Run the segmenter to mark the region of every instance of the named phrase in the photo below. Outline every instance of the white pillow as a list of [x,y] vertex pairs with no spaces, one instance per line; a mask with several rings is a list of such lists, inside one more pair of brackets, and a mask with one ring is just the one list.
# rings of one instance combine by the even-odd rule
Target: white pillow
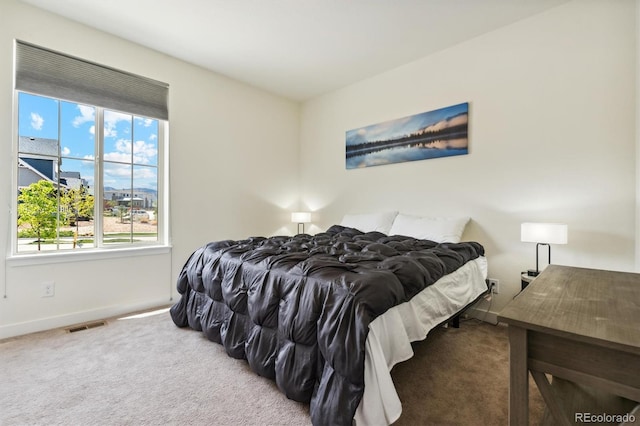
[[392,226],[394,219],[398,213],[396,210],[392,212],[373,213],[361,214],[345,214],[340,224],[341,225],[347,227],[355,228],[365,233],[374,231],[381,232],[388,235]]
[[389,235],[402,235],[420,239],[428,239],[439,243],[446,242],[458,243],[470,218],[468,217],[453,218],[445,217],[420,217],[401,214],[398,214],[395,219],[391,228]]

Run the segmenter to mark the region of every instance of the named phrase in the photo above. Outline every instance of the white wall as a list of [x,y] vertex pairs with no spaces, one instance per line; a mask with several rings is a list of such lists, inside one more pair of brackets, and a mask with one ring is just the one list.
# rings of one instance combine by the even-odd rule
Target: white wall
[[[10,253],[10,233],[13,228],[10,209],[15,192],[11,185],[13,130],[13,39],[16,38],[165,82],[170,83],[170,141],[171,227],[173,250],[167,254],[46,264],[25,265],[10,261],[0,263],[0,338],[102,317],[170,302],[178,272],[190,253],[205,242],[219,239],[294,232],[287,212],[296,208],[298,189],[296,180],[298,163],[299,105],[224,77],[29,6],[14,0],[2,0],[0,20],[0,143],[4,154],[0,158],[0,168],[5,176],[0,182],[0,251],[5,259]],[[56,282],[56,295],[52,298],[41,298],[41,283],[50,279]]]
[[[470,215],[473,219],[464,237],[484,243],[490,263],[490,276],[500,279],[501,291],[490,309],[497,313],[519,288],[519,271],[535,266],[534,245],[519,242],[519,224],[524,221],[563,221],[569,224],[569,245],[553,247],[553,263],[618,270],[634,270],[637,208],[636,184],[637,42],[638,0],[578,0],[303,104],[301,111],[299,105],[13,0],[2,0],[0,27],[0,142],[6,154],[12,147],[12,42],[17,38],[170,83],[170,132],[172,253],[149,256],[34,265],[0,262],[0,338],[170,302],[177,273],[193,249],[210,240],[292,232],[288,211],[302,207],[314,210],[312,232],[338,222],[344,213],[395,209],[422,215]],[[470,101],[470,155],[346,171],[344,161],[344,135],[349,129],[451,105]],[[1,155],[0,164],[5,176],[0,183],[0,251],[9,256],[12,196],[10,155]],[[40,285],[44,280],[56,281],[56,297],[42,299]]]
[[[339,221],[344,213],[396,210],[421,215],[467,215],[473,218],[464,237],[484,244],[490,264],[489,276],[500,280],[501,291],[489,309],[497,313],[520,288],[519,272],[535,266],[535,244],[520,242],[520,223],[527,221],[567,222],[569,229],[569,245],[552,247],[552,263],[618,270],[634,270],[635,257],[635,172],[636,62],[635,1],[577,0],[303,104],[301,123],[301,180],[302,204],[314,211],[314,226],[319,230]],[[350,170],[345,169],[345,131],[359,127],[460,103],[470,102],[470,140],[469,155]]]

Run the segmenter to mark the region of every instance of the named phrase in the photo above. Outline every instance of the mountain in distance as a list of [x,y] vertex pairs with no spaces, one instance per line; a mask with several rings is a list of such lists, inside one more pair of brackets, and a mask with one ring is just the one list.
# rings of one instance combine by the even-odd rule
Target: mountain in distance
[[[146,188],[133,188],[133,192],[136,193],[150,193],[156,195],[157,195],[157,191],[156,189]],[[132,190],[128,188],[126,189],[125,189],[110,187],[104,187],[104,192],[127,192]]]

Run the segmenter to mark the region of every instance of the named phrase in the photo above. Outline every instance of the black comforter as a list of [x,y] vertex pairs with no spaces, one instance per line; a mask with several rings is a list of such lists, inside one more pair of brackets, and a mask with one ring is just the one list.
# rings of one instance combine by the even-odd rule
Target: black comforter
[[210,340],[223,344],[229,356],[246,359],[255,373],[275,380],[279,388],[291,399],[310,403],[311,418],[315,425],[350,425],[363,393],[365,346],[369,323],[390,308],[407,300],[443,276],[454,271],[468,261],[484,254],[483,247],[477,243],[437,244],[431,241],[399,236],[387,236],[378,232],[366,233],[336,225],[324,232],[313,236],[302,234],[291,237],[255,237],[240,241],[222,241],[209,243],[192,253],[181,272],[176,286],[182,298],[170,310],[175,325],[203,331]]

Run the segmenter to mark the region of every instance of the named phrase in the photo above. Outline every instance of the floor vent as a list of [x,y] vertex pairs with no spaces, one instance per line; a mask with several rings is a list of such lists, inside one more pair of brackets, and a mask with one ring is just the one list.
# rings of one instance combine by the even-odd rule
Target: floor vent
[[79,331],[86,330],[106,325],[106,322],[102,321],[97,321],[99,322],[95,322],[74,326],[67,328],[67,332],[71,333]]

